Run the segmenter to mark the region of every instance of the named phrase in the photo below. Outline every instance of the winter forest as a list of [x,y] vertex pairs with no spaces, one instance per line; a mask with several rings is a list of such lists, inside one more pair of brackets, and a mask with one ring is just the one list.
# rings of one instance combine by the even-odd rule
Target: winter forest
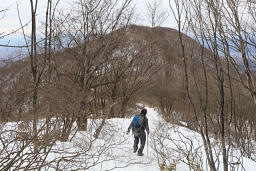
[[[256,0],[144,0],[104,0],[10,0],[11,4],[1,2],[0,7],[0,171],[25,170],[45,170],[136,171],[256,171]],[[126,133],[131,121],[143,108],[147,109],[149,132],[143,152],[145,156],[137,156],[133,151],[134,138],[132,133]],[[14,8],[16,27],[4,29],[5,24],[11,21],[11,12]],[[24,20],[23,14],[28,14]]]

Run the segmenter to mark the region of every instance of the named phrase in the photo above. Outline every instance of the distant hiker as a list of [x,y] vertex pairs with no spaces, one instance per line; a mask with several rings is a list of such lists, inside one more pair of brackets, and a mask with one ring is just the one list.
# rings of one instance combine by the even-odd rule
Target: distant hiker
[[[129,134],[131,128],[132,128],[132,132],[134,136],[134,142],[133,149],[134,151],[132,152],[136,153],[137,151],[138,150],[138,156],[143,156],[143,152],[142,154],[145,145],[146,139],[145,128],[147,132],[148,135],[149,133],[148,118],[146,117],[147,111],[146,109],[142,109],[140,114],[135,115],[128,128],[127,134]],[[138,148],[138,144],[140,140],[140,146],[139,151]]]

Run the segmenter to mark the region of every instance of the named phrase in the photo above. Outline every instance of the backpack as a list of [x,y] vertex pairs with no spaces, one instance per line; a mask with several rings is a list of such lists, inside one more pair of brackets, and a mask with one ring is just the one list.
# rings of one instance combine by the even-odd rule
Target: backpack
[[134,136],[138,136],[142,134],[142,128],[144,120],[144,117],[141,115],[135,115],[133,119],[133,132]]

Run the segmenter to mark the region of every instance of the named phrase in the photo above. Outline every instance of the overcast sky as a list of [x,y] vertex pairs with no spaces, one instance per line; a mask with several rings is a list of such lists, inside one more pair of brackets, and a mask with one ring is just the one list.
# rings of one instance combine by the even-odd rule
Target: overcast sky
[[[17,10],[17,6],[19,7],[20,11],[21,18],[23,23],[29,22],[30,16],[30,1],[28,0],[0,0],[1,1],[1,5],[0,10],[3,9],[7,8],[8,10],[5,15],[4,20],[3,18],[0,22],[0,32],[8,32],[12,30],[16,29],[20,26],[18,16]],[[138,24],[140,24],[140,23],[144,25],[149,24],[148,19],[146,19],[146,2],[151,0],[134,0],[134,3],[136,3],[137,13],[140,13]],[[44,11],[46,7],[46,0],[39,0],[37,16],[39,20],[44,14]],[[71,5],[73,0],[61,0],[59,6],[59,8],[63,8],[63,7]],[[168,8],[169,0],[157,0],[162,4],[161,8],[163,9],[167,9]],[[166,21],[162,26],[172,27],[171,26],[171,21]]]
[[[28,23],[31,17],[30,14],[30,0],[0,0],[0,10],[7,9],[7,10],[4,16],[0,21],[0,33],[9,33],[19,28],[20,26],[18,15],[17,8],[19,8],[20,14],[21,19],[23,24]],[[151,0],[133,0],[134,4],[136,8],[136,17],[137,19],[136,24],[146,25],[150,25],[149,19],[146,15],[146,3]],[[0,39],[0,44],[5,44],[9,43],[11,45],[22,45],[24,40],[21,31],[11,36],[5,37],[4,39]],[[41,21],[43,21],[43,17],[45,13],[46,5],[46,0],[39,0],[38,4],[37,19],[37,23],[38,21],[37,27],[41,27]],[[77,0],[60,0],[58,7],[58,9],[66,9],[72,5],[72,1],[73,2]],[[161,4],[161,9],[165,10],[169,10],[169,0],[158,0]],[[0,47],[0,57],[7,54],[12,52],[14,49]],[[170,16],[161,26],[168,27],[175,27]],[[30,32],[30,27],[28,27],[24,30],[28,33]]]

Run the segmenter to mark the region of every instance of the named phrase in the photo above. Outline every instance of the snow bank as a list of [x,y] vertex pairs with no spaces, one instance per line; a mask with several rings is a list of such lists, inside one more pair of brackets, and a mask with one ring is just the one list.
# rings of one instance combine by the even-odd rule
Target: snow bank
[[[119,118],[115,118],[107,120],[98,139],[95,139],[93,135],[102,120],[89,121],[87,131],[79,131],[78,133],[75,125],[73,129],[68,142],[62,142],[58,141],[52,148],[46,160],[49,164],[43,170],[55,170],[57,165],[61,166],[61,170],[67,170],[80,168],[80,170],[101,171],[111,170],[120,171],[159,171],[159,164],[164,163],[168,166],[172,163],[177,163],[176,167],[177,171],[189,171],[188,159],[194,164],[194,166],[198,165],[205,170],[207,166],[206,159],[201,139],[199,134],[195,132],[185,128],[166,123],[154,108],[147,108],[148,112],[147,116],[149,120],[150,135],[147,143],[144,149],[144,156],[140,157],[135,153],[133,153],[133,134],[125,135],[132,118],[127,118],[123,119]],[[252,171],[256,171],[256,163],[246,158],[242,157],[239,165],[234,165],[234,169],[239,170]],[[1,126],[1,130],[17,129],[17,123],[9,123]],[[230,160],[235,164],[237,161],[236,157],[240,155],[238,151],[234,150],[233,153],[235,157]],[[219,170],[222,170],[221,161],[221,154],[218,158],[219,164]]]

